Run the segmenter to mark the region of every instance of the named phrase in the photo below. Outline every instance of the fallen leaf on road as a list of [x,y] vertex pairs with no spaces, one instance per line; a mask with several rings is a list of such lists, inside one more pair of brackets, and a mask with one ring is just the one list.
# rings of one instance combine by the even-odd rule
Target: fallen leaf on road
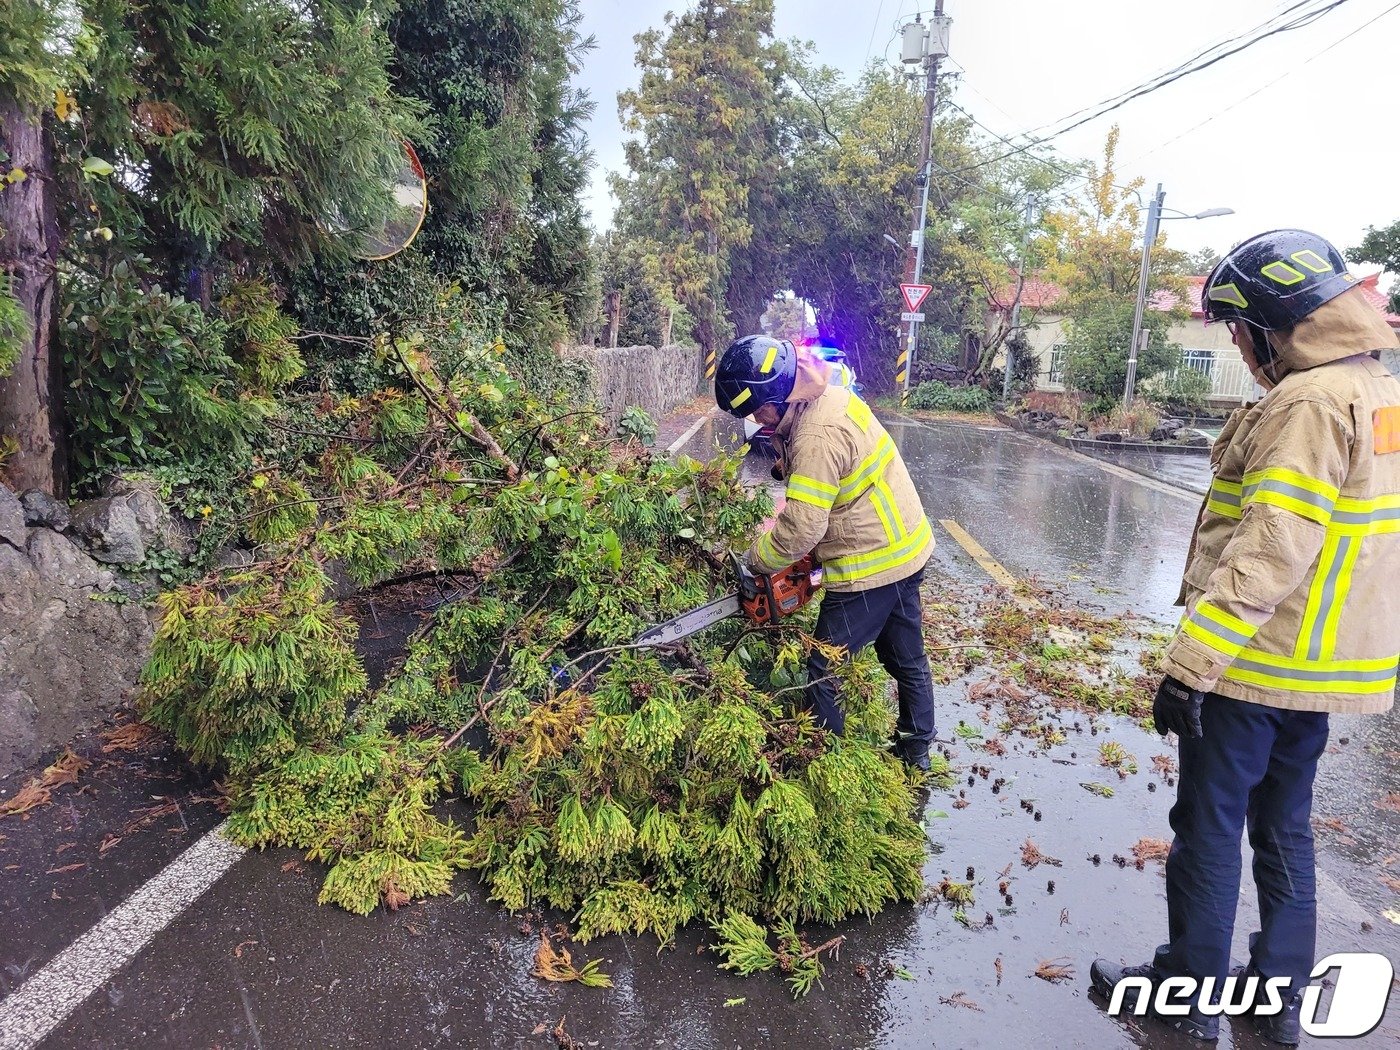
[[31,779],[11,798],[0,803],[0,816],[21,814],[52,801],[53,790],[63,785],[76,784],[79,774],[91,764],[70,750],[66,751],[37,777]]
[[122,841],[122,837],[109,833],[105,837],[99,848],[99,856],[104,855],[110,849],[114,847]]
[[1137,861],[1165,861],[1170,851],[1171,844],[1168,840],[1144,837],[1132,846],[1132,852]]
[[1392,892],[1400,893],[1400,879],[1396,879],[1391,877],[1383,877],[1382,880]]
[[1166,755],[1155,755],[1152,759],[1154,771],[1160,774],[1167,775],[1174,773],[1176,769],[1176,764],[1172,756]]
[[746,1002],[746,997],[734,998],[726,999],[723,1005],[727,1008],[741,1005]]
[[1027,839],[1022,848],[1022,864],[1029,869],[1033,869],[1041,863],[1045,863],[1052,866],[1061,867],[1063,861],[1043,854],[1032,840]]
[[599,971],[600,960],[591,960],[580,969],[573,965],[570,951],[566,947],[554,948],[547,932],[542,931],[533,974],[547,981],[556,982],[578,982],[588,987],[612,987],[611,977]]
[[1068,958],[1042,961],[1034,972],[1034,975],[1051,983],[1055,983],[1070,979],[1074,976],[1074,970]]
[[46,874],[59,874],[71,872],[88,866],[83,862],[79,862],[47,870]]
[[1068,908],[1063,908],[1060,917],[1060,926],[1068,925],[1070,922],[1070,913]]
[[302,867],[301,863],[296,860],[290,860],[281,865],[280,869],[283,873],[290,871],[300,871]]
[[137,721],[129,721],[114,727],[101,735],[106,741],[101,750],[105,755],[117,751],[131,751],[139,748],[157,737],[157,731],[147,724]]
[[55,855],[59,855],[68,850],[75,847],[78,844],[75,842],[69,842],[58,846],[55,850]]
[[535,1026],[531,1033],[533,1035],[539,1035],[543,1034],[549,1030],[549,1024],[542,1022]]
[[973,1010],[977,1012],[984,1012],[980,1006],[968,998],[966,993],[962,991],[958,991],[949,996],[939,998],[940,1003],[947,1005],[961,1007]]
[[233,953],[235,958],[241,958],[245,948],[253,946],[259,943],[257,940],[245,940],[236,946]]
[[1003,961],[1001,956],[998,956],[994,961],[994,966],[996,974],[996,982],[999,987],[1002,982],[1003,976]]
[[1332,831],[1339,833],[1346,833],[1349,829],[1346,824],[1339,819],[1335,818],[1312,818],[1312,824],[1315,829],[1322,829]]
[[1381,799],[1375,800],[1373,804],[1376,808],[1391,812],[1395,812],[1400,813],[1400,792],[1392,792]]
[[569,1034],[565,1029],[565,1017],[561,1017],[559,1022],[551,1032],[560,1050],[585,1050],[584,1044]]

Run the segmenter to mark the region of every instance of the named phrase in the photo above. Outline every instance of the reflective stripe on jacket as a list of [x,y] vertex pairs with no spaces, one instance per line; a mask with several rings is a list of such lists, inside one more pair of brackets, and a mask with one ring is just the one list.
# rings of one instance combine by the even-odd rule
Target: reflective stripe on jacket
[[793,402],[775,434],[775,444],[786,471],[786,502],[772,529],[758,538],[748,556],[754,570],[774,573],[812,551],[823,567],[825,586],[836,591],[860,591],[898,581],[914,574],[928,561],[934,546],[933,534],[909,474],[889,435],[864,402],[842,387],[823,385],[811,400]]
[[1394,344],[1394,336],[1358,292],[1347,292],[1278,337],[1287,374],[1260,402],[1235,412],[1212,449],[1213,482],[1202,507],[1187,564],[1180,600],[1188,609],[1164,659],[1167,672],[1194,687],[1272,707],[1331,712],[1380,712],[1392,706],[1400,659],[1400,439],[1400,383],[1367,352]]

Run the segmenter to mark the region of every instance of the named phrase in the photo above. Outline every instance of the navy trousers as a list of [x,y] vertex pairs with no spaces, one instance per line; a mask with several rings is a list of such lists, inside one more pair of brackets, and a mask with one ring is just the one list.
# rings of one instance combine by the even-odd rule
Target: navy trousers
[[1247,825],[1262,928],[1250,938],[1251,965],[1265,978],[1287,977],[1293,994],[1305,987],[1315,961],[1316,907],[1314,846],[1310,820],[1315,772],[1329,733],[1326,713],[1287,711],[1208,694],[1201,711],[1202,738],[1181,740],[1178,797],[1169,817],[1175,836],[1166,865],[1169,942],[1159,947],[1153,964],[1163,975],[1225,978],[1230,968],[1230,951],[1241,876],[1241,833]]
[[[814,633],[819,640],[843,647],[852,655],[873,642],[878,659],[898,684],[899,712],[897,726],[901,751],[909,759],[927,754],[936,730],[931,676],[924,646],[920,592],[923,570],[903,580],[861,592],[826,592],[823,596]],[[820,723],[839,734],[844,730],[845,715],[837,701],[837,682],[826,679],[830,667],[826,658],[815,651],[809,659],[806,704]]]

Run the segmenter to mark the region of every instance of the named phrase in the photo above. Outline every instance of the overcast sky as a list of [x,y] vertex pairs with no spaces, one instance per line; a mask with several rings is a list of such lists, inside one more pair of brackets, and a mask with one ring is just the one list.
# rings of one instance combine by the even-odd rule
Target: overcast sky
[[[1121,124],[1120,182],[1141,174],[1148,194],[1159,180],[1166,191],[1166,207],[1191,212],[1230,206],[1234,216],[1169,222],[1163,229],[1172,247],[1224,249],[1252,233],[1280,226],[1307,227],[1347,248],[1357,242],[1367,225],[1385,225],[1400,217],[1400,150],[1394,142],[1392,72],[1400,58],[1400,4],[1395,0],[1351,0],[1310,26],[1275,36],[1059,138],[1056,143],[1067,156],[1096,156],[1113,121]],[[1298,0],[1059,0],[945,0],[945,13],[953,19],[948,67],[964,74],[952,97],[985,125],[1004,137],[1049,123],[1177,65],[1206,46],[1250,29]],[[605,173],[624,167],[616,94],[638,82],[632,36],[688,5],[682,0],[583,0],[584,30],[598,39],[579,79],[599,105],[588,130],[596,164],[588,200],[595,227],[607,227],[612,210]],[[932,0],[777,0],[777,35],[812,41],[821,60],[855,78],[870,58],[899,61],[896,31],[918,11],[932,12]]]

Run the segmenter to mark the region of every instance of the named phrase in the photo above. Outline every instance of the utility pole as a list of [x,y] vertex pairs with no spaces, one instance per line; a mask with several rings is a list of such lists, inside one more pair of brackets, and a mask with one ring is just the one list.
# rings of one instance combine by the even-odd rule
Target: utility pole
[[1010,316],[1010,329],[1005,346],[1006,350],[1002,396],[1002,403],[1007,405],[1010,397],[1013,367],[1013,362],[1011,341],[1019,330],[1022,295],[1026,277],[1025,270],[1035,199],[1033,194],[1027,193],[1025,201],[1024,225],[1018,265],[1017,286]]
[[[936,0],[934,16],[928,27],[924,26],[919,16],[903,30],[902,60],[907,64],[922,62],[926,80],[924,121],[921,132],[919,174],[916,181],[917,226],[912,232],[906,252],[906,283],[919,284],[922,277],[924,238],[931,171],[932,128],[936,103],[936,92],[941,59],[948,54],[948,35],[951,19],[944,16],[944,0]],[[911,318],[908,322],[907,341],[896,362],[896,382],[900,389],[901,404],[907,401],[919,322]]]
[[1150,270],[1151,251],[1158,232],[1165,195],[1160,182],[1149,205],[1145,229],[1131,341],[1127,365],[1124,394],[1124,409],[1130,409],[1133,400],[1139,350],[1147,345],[1143,339],[1142,323],[1145,309]]

